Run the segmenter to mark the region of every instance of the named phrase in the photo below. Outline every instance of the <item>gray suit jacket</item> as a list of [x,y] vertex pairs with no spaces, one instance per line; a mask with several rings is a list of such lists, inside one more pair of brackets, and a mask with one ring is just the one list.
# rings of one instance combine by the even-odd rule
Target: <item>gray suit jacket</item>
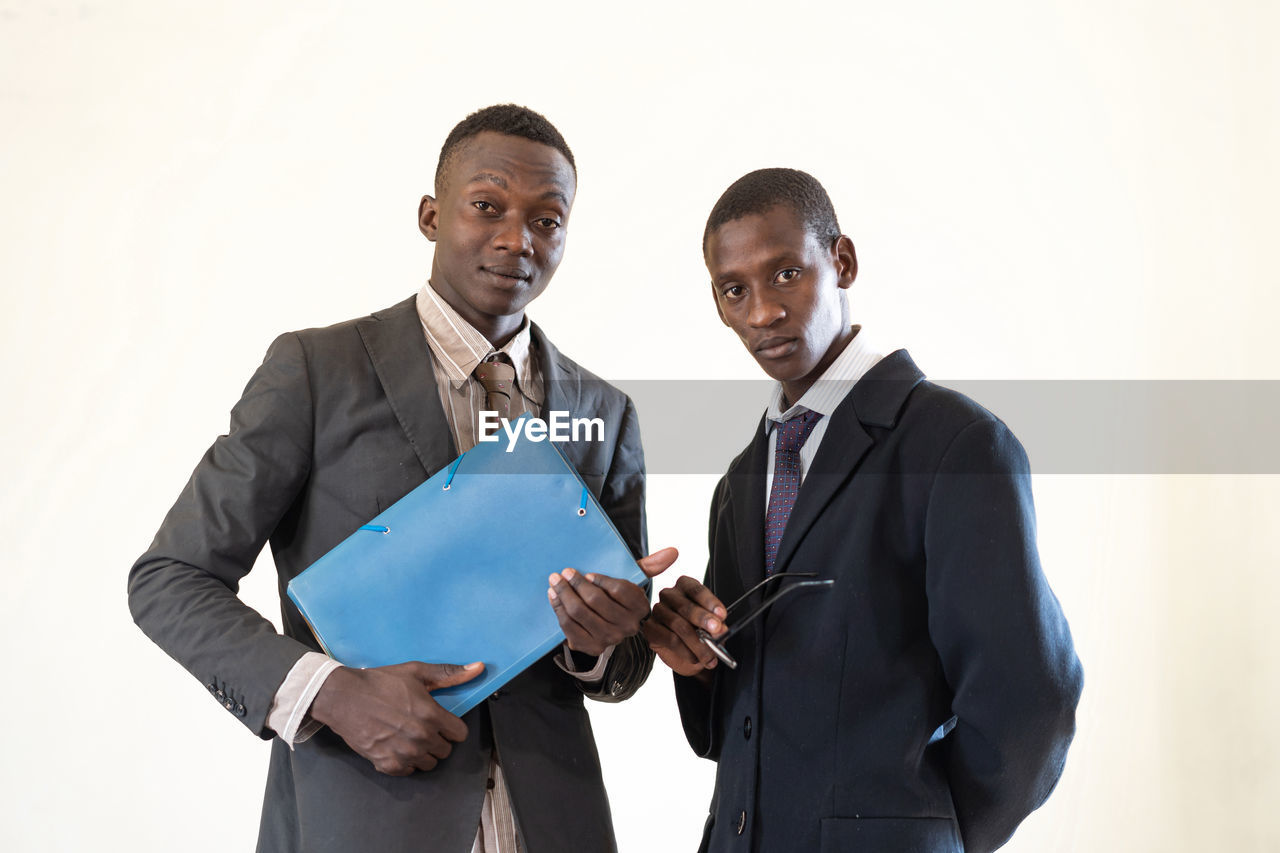
[[[212,444],[129,578],[129,604],[135,620],[145,633],[194,675],[222,706],[263,739],[274,735],[265,723],[274,695],[295,661],[318,645],[283,589],[292,577],[457,456],[433,379],[430,356],[412,298],[367,318],[279,336],[232,411],[230,430]],[[498,747],[523,836],[531,853],[572,849],[609,850],[616,846],[581,683],[558,669],[548,655],[464,717],[471,733],[436,770],[396,778],[380,774],[327,728],[292,751],[278,739],[273,744],[258,850],[267,851],[469,851],[478,824],[491,750]],[[636,413],[629,398],[557,352],[535,324],[531,332],[546,381],[545,408],[605,420],[605,441],[560,444],[637,556],[645,552],[644,469]],[[284,634],[237,598],[238,584],[269,540],[278,572]],[[652,653],[638,636],[618,647],[594,697],[613,702],[633,694],[652,666]]]

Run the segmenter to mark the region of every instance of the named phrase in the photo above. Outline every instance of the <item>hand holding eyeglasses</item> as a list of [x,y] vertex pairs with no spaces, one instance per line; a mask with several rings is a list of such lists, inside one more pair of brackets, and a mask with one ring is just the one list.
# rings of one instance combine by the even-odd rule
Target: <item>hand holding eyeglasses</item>
[[691,577],[681,576],[675,585],[660,592],[659,601],[653,608],[651,616],[644,624],[645,639],[665,664],[678,674],[685,676],[695,676],[714,668],[720,659],[700,637],[699,629],[716,639],[728,632],[724,622],[729,610],[706,586]]
[[[668,666],[681,675],[694,676],[707,672],[721,661],[734,670],[739,664],[724,646],[726,641],[764,613],[778,600],[798,590],[829,590],[835,582],[834,578],[816,579],[816,572],[779,572],[768,576],[745,592],[727,607],[706,587],[689,577],[681,577],[674,588],[662,591],[659,602],[646,626],[646,640]],[[764,597],[753,607],[745,608],[752,596],[759,592]],[[724,623],[736,609],[731,628]],[[650,630],[654,617],[658,617],[659,625]],[[765,595],[763,590],[769,586],[773,590]]]

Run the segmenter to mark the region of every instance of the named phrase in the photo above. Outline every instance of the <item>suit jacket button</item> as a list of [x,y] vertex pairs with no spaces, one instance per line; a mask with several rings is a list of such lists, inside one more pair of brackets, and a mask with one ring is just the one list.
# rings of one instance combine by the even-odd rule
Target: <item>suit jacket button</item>
[[212,683],[206,684],[206,686],[210,693],[216,694],[217,690],[216,684]]
[[623,687],[621,681],[615,679],[610,686],[610,695],[616,696],[621,694]]
[[752,720],[748,715],[744,721],[743,732],[744,738],[749,740],[751,736],[752,726]]
[[225,701],[226,695],[223,690],[217,690],[214,694],[220,702]]
[[501,690],[495,690],[489,698],[494,701],[499,700],[503,695]]
[[746,817],[745,810],[740,812],[739,820],[737,826],[737,834],[742,835],[744,831],[745,827],[745,819]]
[[234,712],[237,717],[244,717],[246,713],[246,708],[241,704],[237,703],[234,709]]

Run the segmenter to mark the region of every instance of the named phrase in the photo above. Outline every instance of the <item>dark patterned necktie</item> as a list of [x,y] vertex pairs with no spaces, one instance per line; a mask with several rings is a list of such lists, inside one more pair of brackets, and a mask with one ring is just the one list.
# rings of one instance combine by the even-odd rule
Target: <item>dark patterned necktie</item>
[[799,451],[822,416],[819,412],[808,411],[776,425],[777,439],[773,476],[765,525],[765,575],[773,575],[778,548],[797,497],[800,484],[800,464]]
[[474,374],[484,387],[486,394],[484,410],[497,412],[499,419],[504,421],[509,419],[516,374],[515,369],[507,355],[503,353],[496,353],[489,356],[475,368]]

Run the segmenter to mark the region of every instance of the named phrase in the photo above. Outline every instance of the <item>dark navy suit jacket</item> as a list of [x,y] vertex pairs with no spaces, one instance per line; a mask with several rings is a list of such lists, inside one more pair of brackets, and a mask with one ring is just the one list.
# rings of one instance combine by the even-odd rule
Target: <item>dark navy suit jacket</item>
[[[715,851],[870,851],[874,853],[983,853],[1004,844],[1022,819],[1045,800],[1060,776],[1071,736],[1083,677],[1065,618],[1039,566],[1027,455],[999,419],[962,395],[926,381],[904,350],[888,355],[855,385],[834,414],[802,486],[777,555],[777,571],[812,571],[836,581],[832,588],[792,593],[727,644],[740,668],[716,667],[711,688],[677,676],[677,695],[687,737],[697,754],[719,761],[716,784],[702,849]],[[712,499],[707,585],[727,604],[762,577],[767,439],[762,429],[721,480]]]

